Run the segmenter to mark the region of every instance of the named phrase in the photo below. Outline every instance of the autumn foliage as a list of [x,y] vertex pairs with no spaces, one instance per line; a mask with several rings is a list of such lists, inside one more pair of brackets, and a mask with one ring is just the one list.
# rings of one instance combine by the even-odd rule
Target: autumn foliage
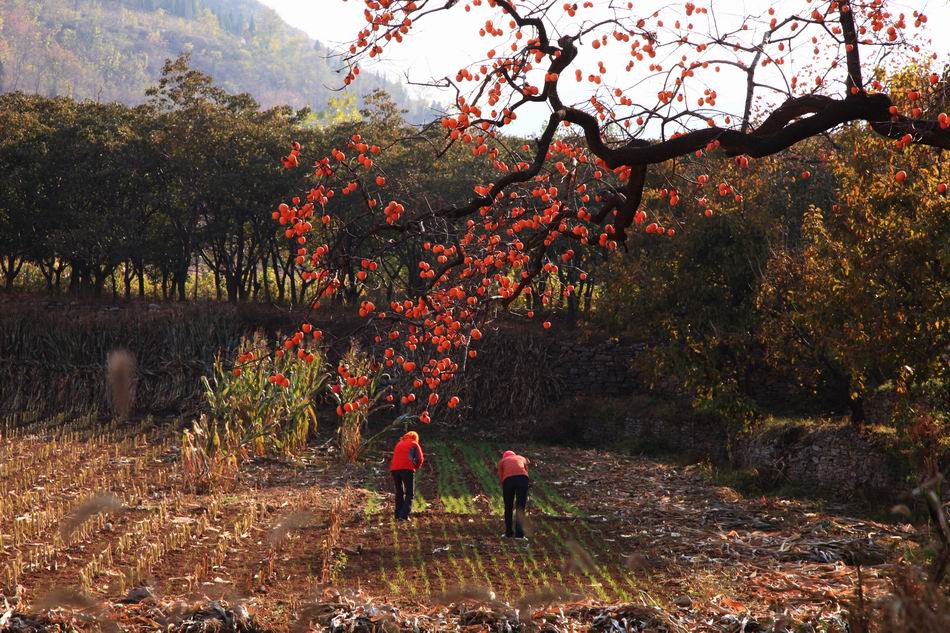
[[[490,41],[482,51],[470,51],[473,62],[443,83],[455,96],[454,109],[435,123],[444,145],[421,150],[435,153],[462,144],[495,175],[486,182],[473,182],[470,195],[440,207],[392,195],[377,159],[388,150],[359,132],[325,156],[310,156],[295,142],[282,162],[288,168],[312,164],[313,188],[274,211],[274,218],[297,250],[296,263],[314,308],[329,300],[342,288],[347,242],[384,237],[379,253],[359,259],[357,277],[367,290],[358,312],[376,328],[378,341],[391,341],[382,364],[405,378],[400,404],[417,410],[424,421],[441,398],[443,387],[476,353],[484,324],[502,308],[540,319],[547,330],[551,301],[574,295],[598,261],[611,261],[640,233],[658,246],[687,232],[706,231],[704,222],[726,207],[743,203],[744,179],[756,160],[786,152],[803,142],[844,126],[898,157],[912,145],[950,149],[950,121],[933,96],[947,89],[946,70],[934,67],[927,45],[924,13],[903,14],[884,0],[864,2],[806,1],[743,16],[716,15],[722,3],[703,6],[690,2],[645,11],[634,3],[589,2],[542,5],[505,0],[435,3],[403,0],[365,0],[366,24],[343,56],[348,82],[360,73],[360,65],[388,52],[430,21],[446,19],[456,28],[471,28]],[[373,277],[386,271],[390,250],[411,240],[421,245],[424,255],[412,275],[419,280],[406,295],[376,300]],[[512,144],[503,131],[523,113],[539,106],[550,112],[542,132],[533,143]],[[885,55],[924,69],[915,85],[893,84],[881,70]],[[333,213],[338,199],[354,196],[366,209],[358,225]],[[896,186],[918,185],[899,159],[889,181]],[[804,167],[793,178],[807,186],[817,174]],[[946,183],[932,183],[932,196],[946,196]],[[743,88],[743,99],[722,95]],[[295,336],[286,343],[291,353],[300,340]],[[721,170],[723,156],[732,164]]]

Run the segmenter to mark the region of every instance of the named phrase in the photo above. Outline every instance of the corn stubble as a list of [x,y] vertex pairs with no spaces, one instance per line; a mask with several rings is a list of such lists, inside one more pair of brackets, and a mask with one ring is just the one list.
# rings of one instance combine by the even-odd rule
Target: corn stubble
[[[266,593],[288,581],[305,585],[308,580],[281,569],[287,557],[312,557],[311,587],[322,590],[354,583],[347,557],[355,564],[357,555],[347,548],[347,529],[361,521],[352,515],[364,494],[342,487],[323,510],[314,510],[323,499],[314,491],[289,500],[283,509],[268,508],[253,491],[239,494],[215,486],[194,494],[178,461],[166,458],[179,446],[175,431],[160,432],[126,424],[111,425],[106,438],[97,438],[96,421],[78,417],[66,424],[34,416],[9,435],[14,423],[6,420],[0,450],[0,485],[5,545],[19,555],[4,568],[6,586],[30,583],[65,564],[64,551],[83,557],[69,562],[75,585],[41,604],[76,614],[100,628],[96,600],[123,595],[147,582],[166,595],[210,595],[211,589],[234,592],[230,584],[209,586],[235,564],[234,559],[249,551],[258,556],[245,577]],[[424,518],[409,532],[397,530],[393,522],[384,520],[382,550],[393,554],[378,563],[380,575],[397,581],[394,590],[415,602],[438,601],[479,604],[513,619],[550,604],[576,599],[596,581],[610,590],[623,580],[606,578],[617,570],[608,569],[589,551],[595,539],[581,528],[558,523],[552,526],[539,515],[530,526],[533,538],[530,548],[512,542],[510,556],[497,557],[483,544],[485,520],[494,526],[500,519],[498,480],[489,476],[495,449],[476,443],[465,453],[455,444],[434,445],[446,455],[431,454],[440,492],[429,500],[436,525],[427,533]],[[316,603],[294,603],[293,611],[303,620],[320,619],[326,611]],[[547,512],[567,513],[562,501],[547,496],[538,484],[536,503]],[[433,556],[433,536],[451,547],[446,557]],[[494,516],[480,517],[482,507],[473,500],[481,494]],[[456,512],[442,515],[443,494]],[[267,453],[281,449],[279,443],[264,443]],[[37,428],[51,434],[42,440],[34,434]]]
[[101,493],[87,500],[80,505],[60,524],[60,536],[63,542],[68,542],[73,533],[84,523],[94,516],[102,514],[109,514],[123,510],[123,503],[112,494]]

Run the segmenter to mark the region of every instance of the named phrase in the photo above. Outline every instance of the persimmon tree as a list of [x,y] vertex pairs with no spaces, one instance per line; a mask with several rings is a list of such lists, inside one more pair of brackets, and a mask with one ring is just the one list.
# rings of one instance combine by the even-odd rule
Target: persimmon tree
[[[765,315],[761,337],[772,363],[792,368],[796,381],[811,392],[832,384],[842,400],[848,402],[853,421],[864,422],[866,399],[878,389],[907,403],[925,404],[929,393],[939,393],[946,388],[948,367],[941,356],[948,343],[944,317],[948,312],[947,268],[950,264],[947,183],[950,178],[947,159],[923,148],[911,148],[897,156],[887,152],[886,140],[876,137],[867,138],[851,130],[835,135],[836,147],[829,169],[838,186],[830,200],[807,208],[802,229],[803,244],[800,252],[773,252],[757,300]],[[923,106],[941,110],[950,105],[950,89],[935,91]],[[918,78],[911,71],[893,76],[894,84],[909,86]],[[908,174],[902,186],[892,184],[901,172]],[[897,103],[909,108],[902,96]]]
[[[400,402],[423,409],[440,404],[440,387],[475,353],[483,322],[503,308],[540,320],[549,329],[548,311],[557,294],[572,296],[592,272],[585,268],[626,248],[632,235],[641,232],[655,240],[674,239],[679,232],[703,230],[703,222],[723,201],[742,202],[742,175],[754,160],[775,155],[846,125],[883,138],[896,155],[913,144],[950,150],[950,117],[915,105],[947,82],[943,72],[928,72],[923,84],[906,89],[907,108],[896,106],[887,83],[870,73],[891,60],[931,66],[935,57],[926,40],[927,15],[901,12],[896,2],[807,0],[774,3],[756,14],[734,15],[734,3],[717,1],[659,4],[613,0],[558,3],[511,0],[364,0],[365,24],[341,58],[348,84],[359,74],[361,66],[389,52],[434,20],[452,15],[451,29],[471,28],[489,42],[452,76],[429,82],[451,94],[454,107],[433,125],[442,131],[441,144],[419,143],[414,151],[438,154],[461,144],[492,169],[492,178],[472,181],[472,194],[440,206],[414,204],[389,192],[392,184],[378,166],[378,155],[390,149],[374,143],[370,132],[355,135],[327,156],[305,157],[297,143],[283,160],[287,169],[313,163],[314,185],[306,195],[283,206],[273,215],[296,246],[299,275],[311,285],[313,306],[332,298],[342,285],[339,246],[355,234],[381,236],[379,251],[360,260],[360,281],[370,280],[401,244],[419,242],[427,255],[412,274],[424,282],[383,305],[367,290],[358,312],[377,328],[379,341],[392,340],[384,361],[405,376]],[[333,216],[338,198],[358,198],[375,221],[356,230]],[[515,141],[505,131],[519,116],[545,111],[543,130],[530,143]],[[725,155],[731,162],[730,170],[711,175],[705,162]],[[912,176],[898,171],[891,184],[900,186]],[[809,181],[812,172],[804,168],[798,178]],[[662,165],[662,179],[649,178]]]

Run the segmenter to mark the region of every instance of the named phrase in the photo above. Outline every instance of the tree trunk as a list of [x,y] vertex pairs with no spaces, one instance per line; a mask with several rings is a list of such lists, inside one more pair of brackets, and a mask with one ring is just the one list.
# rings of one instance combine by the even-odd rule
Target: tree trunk
[[124,265],[123,275],[124,289],[124,296],[126,301],[130,301],[132,292],[131,285],[133,274],[133,268],[130,262],[126,261]]
[[77,263],[72,263],[70,266],[70,274],[69,293],[77,295],[81,295],[84,288],[84,279],[85,275],[83,266]]
[[284,276],[282,276],[282,269],[280,263],[278,254],[272,252],[271,256],[278,296],[277,297],[277,301],[282,304],[285,300],[285,286],[286,280]]
[[97,268],[91,275],[92,280],[91,287],[93,296],[98,298],[102,296],[106,281],[109,275],[104,270]]
[[186,284],[189,273],[189,267],[187,261],[173,274],[172,285],[172,293],[175,294],[180,302],[186,302],[187,300]]
[[568,326],[571,328],[576,328],[578,319],[578,300],[576,292],[572,292],[566,297],[567,305],[567,316]]
[[136,275],[138,279],[138,293],[140,299],[144,300],[146,295],[145,292],[144,267],[144,263],[138,262],[136,266]]
[[47,292],[53,292],[54,271],[53,265],[52,263],[48,268],[44,261],[40,261],[39,266],[42,273],[46,282],[46,286]]
[[239,285],[239,301],[246,302],[249,296],[251,288],[251,282],[248,276],[240,280]]
[[55,280],[54,287],[56,292],[59,293],[61,290],[61,278],[62,274],[66,267],[66,264],[56,263],[54,270]]
[[240,282],[236,275],[226,272],[225,275],[225,279],[228,303],[237,304],[239,300]]
[[590,312],[594,287],[593,283],[588,283],[586,286],[584,296],[584,305],[583,312],[584,310],[585,319],[590,319]]
[[252,290],[251,295],[252,299],[256,302],[258,301],[261,288],[258,268],[256,262],[253,267],[250,281]]
[[268,265],[267,265],[266,257],[262,261],[261,278],[262,276],[262,286],[264,297],[266,302],[270,303],[271,299],[269,283]]
[[863,398],[859,396],[857,397],[849,397],[850,420],[852,424],[862,427],[866,419]]
[[288,259],[287,276],[289,279],[291,298],[291,303],[295,306],[298,302],[298,298],[296,278],[293,267],[293,254],[291,253]]
[[9,255],[3,257],[0,261],[0,266],[3,270],[5,281],[5,288],[9,290],[13,288],[13,283],[21,270],[25,260],[21,258],[18,262],[15,255]]

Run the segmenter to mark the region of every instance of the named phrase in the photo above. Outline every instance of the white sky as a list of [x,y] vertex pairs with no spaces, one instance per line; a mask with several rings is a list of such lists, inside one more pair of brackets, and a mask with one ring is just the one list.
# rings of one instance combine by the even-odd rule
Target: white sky
[[[467,14],[461,9],[466,0],[460,0],[459,5],[450,11],[429,16],[413,28],[403,43],[389,46],[383,54],[383,59],[372,64],[362,63],[363,69],[382,73],[393,79],[405,81],[406,72],[413,83],[454,75],[461,68],[483,58],[490,42],[477,34],[478,25],[501,14],[500,10],[487,8],[487,1]],[[343,48],[366,23],[363,0],[259,0],[276,10],[286,22],[331,47]],[[935,40],[927,49],[938,52],[938,60],[950,62],[950,0],[892,0],[887,4],[894,13],[905,12],[910,23],[913,10],[921,10],[929,17],[925,37]],[[779,19],[808,6],[800,0],[715,0],[717,25],[723,31],[739,23],[745,14],[759,14],[773,6]],[[719,94],[718,108],[734,113],[741,112],[745,78],[744,74],[724,68],[714,87]],[[608,68],[623,67],[629,59],[629,47],[619,45],[595,51],[583,46],[578,62],[585,75],[596,69],[596,59],[604,59]],[[522,134],[537,132],[547,117],[547,105],[532,103],[533,111],[523,110],[517,123],[505,129]],[[589,98],[591,91],[588,84],[576,88],[572,76],[570,81],[561,81],[564,100]],[[671,7],[669,0],[635,0],[636,9],[647,15],[655,8]],[[444,92],[409,88],[420,96],[443,103],[451,101],[451,95]],[[792,55],[796,63],[806,64],[812,61],[809,46],[804,55]],[[693,17],[697,29],[706,29],[705,19]],[[693,0],[698,7],[709,7],[711,0]],[[642,86],[646,95],[655,97],[655,89]],[[682,14],[682,5],[675,1],[676,14]],[[624,86],[608,77],[607,84]]]

